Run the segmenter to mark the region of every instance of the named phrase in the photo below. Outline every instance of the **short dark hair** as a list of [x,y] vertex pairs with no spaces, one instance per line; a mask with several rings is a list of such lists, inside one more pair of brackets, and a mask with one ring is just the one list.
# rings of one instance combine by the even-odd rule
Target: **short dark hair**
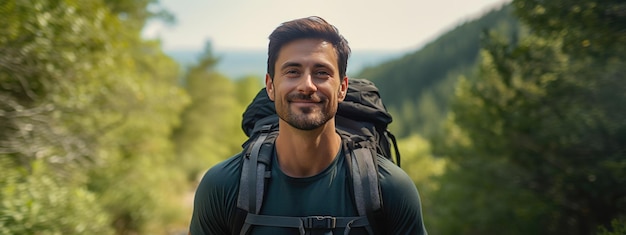
[[280,49],[286,44],[295,40],[308,38],[321,39],[330,42],[336,50],[338,58],[338,67],[341,78],[346,77],[347,64],[351,51],[347,41],[339,32],[337,28],[318,16],[312,16],[310,17],[297,19],[283,23],[273,31],[269,37],[267,68],[267,72],[273,80],[275,73],[275,64],[277,60]]

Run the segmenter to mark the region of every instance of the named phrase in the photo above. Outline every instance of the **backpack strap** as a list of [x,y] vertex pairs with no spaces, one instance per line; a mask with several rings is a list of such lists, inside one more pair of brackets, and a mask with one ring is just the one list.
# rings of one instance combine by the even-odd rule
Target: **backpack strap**
[[[273,143],[277,134],[271,131],[273,125],[265,125],[260,128],[259,136],[247,146],[249,147],[244,151],[244,155],[237,202],[238,213],[236,216],[245,218],[248,213],[258,214],[260,210],[263,200],[265,182],[271,175],[268,170],[271,159],[271,154]],[[239,234],[246,234],[252,224],[250,224],[244,222]],[[240,218],[236,220],[244,220]]]
[[395,135],[394,135],[387,129],[384,133],[384,135],[392,141],[392,145],[393,145],[396,158],[395,164],[396,163],[398,167],[401,167],[401,157],[397,142]]
[[370,223],[365,227],[369,234],[374,234],[372,226],[380,228],[377,224],[374,214],[381,211],[382,207],[382,199],[379,186],[377,164],[375,158],[377,155],[374,146],[369,146],[371,142],[358,138],[344,138],[344,150],[350,171],[349,170],[352,180],[352,186],[355,203],[360,216],[366,216]]
[[259,215],[257,214],[248,213],[244,224],[278,227],[293,228],[297,228],[301,235],[306,235],[306,229],[327,229],[344,228],[344,234],[346,235],[350,233],[352,227],[369,227],[369,222],[366,216],[348,217],[320,216],[293,217],[281,216]]
[[[271,126],[266,124],[261,130],[259,137],[251,145],[250,151],[246,151],[243,161],[243,165],[241,174],[237,204],[238,208],[241,208],[247,211],[251,211],[257,214],[260,209],[264,187],[264,181],[265,164],[258,164],[261,147],[269,135]],[[248,197],[257,193],[257,198]],[[261,192],[259,196],[259,192]]]

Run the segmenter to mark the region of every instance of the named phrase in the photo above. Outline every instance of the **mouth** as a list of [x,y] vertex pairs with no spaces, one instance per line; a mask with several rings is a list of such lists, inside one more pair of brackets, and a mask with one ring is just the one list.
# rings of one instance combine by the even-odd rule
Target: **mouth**
[[312,100],[312,99],[310,100],[291,100],[288,102],[295,103],[321,103],[321,101]]
[[291,104],[295,107],[305,108],[309,108],[314,106],[318,106],[322,103],[318,102],[316,102],[308,100],[304,100],[306,101],[290,101],[290,105]]
[[300,111],[298,112],[309,113],[313,112],[316,110],[320,110],[324,102],[324,100],[319,97],[314,95],[308,96],[303,95],[301,94],[297,94],[299,95],[294,95],[288,98],[287,100],[292,108],[293,108]]
[[291,103],[298,104],[314,104],[323,103],[324,100],[319,97],[315,95],[309,95],[311,96],[300,94],[295,94],[297,95],[292,95],[288,97],[287,101]]

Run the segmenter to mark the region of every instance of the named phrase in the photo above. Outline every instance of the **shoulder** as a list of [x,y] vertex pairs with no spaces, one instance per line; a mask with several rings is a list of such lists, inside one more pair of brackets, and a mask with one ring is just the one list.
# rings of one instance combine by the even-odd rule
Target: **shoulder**
[[222,234],[229,230],[229,225],[232,224],[232,220],[236,209],[236,203],[241,171],[241,154],[238,154],[212,167],[205,173],[196,190],[194,201],[194,206],[190,228],[191,234]]
[[385,187],[382,189],[397,190],[402,190],[415,191],[417,193],[415,186],[411,178],[407,174],[406,172],[399,167],[394,163],[387,159],[383,157],[379,156],[377,159],[378,171],[381,187]]
[[208,181],[212,183],[219,183],[225,180],[234,180],[238,181],[241,171],[242,160],[241,153],[239,153],[215,165],[208,170],[203,177],[201,182]]
[[200,182],[196,191],[196,195],[197,199],[207,198],[209,196],[213,195],[226,196],[221,194],[233,193],[232,190],[238,190],[239,181],[241,172],[241,154],[237,154],[224,161],[217,164],[212,167],[205,173]]

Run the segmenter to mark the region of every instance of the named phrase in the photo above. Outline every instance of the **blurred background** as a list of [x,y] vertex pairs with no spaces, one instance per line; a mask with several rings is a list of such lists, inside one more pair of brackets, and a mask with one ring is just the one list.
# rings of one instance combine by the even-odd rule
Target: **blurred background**
[[1,0],[0,13],[0,234],[186,234],[192,208],[193,195],[200,176],[211,166],[239,152],[246,137],[241,129],[241,114],[262,85],[266,66],[267,35],[283,21],[314,15],[321,16],[339,28],[353,48],[347,75],[374,81],[394,119],[389,129],[398,137],[403,169],[411,176],[421,193],[425,223],[430,234],[626,234],[626,39],[626,4],[621,0],[539,0],[345,1],[289,2],[282,0],[262,1],[158,0],[49,0],[39,1]]

